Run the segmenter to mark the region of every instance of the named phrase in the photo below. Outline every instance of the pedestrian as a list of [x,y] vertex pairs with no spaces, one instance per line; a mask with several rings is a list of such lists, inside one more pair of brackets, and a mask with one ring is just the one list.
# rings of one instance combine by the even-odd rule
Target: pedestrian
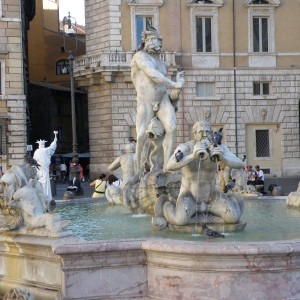
[[105,196],[106,184],[105,177],[106,179],[106,174],[103,173],[99,175],[99,178],[90,183],[90,186],[95,186],[95,190],[93,194],[92,193],[92,198],[96,198],[103,197]]
[[256,185],[264,185],[264,172],[261,170],[259,165],[257,165],[255,166],[256,176]]
[[61,178],[62,182],[65,182],[66,181],[67,167],[64,161],[62,161],[61,165],[60,163]]

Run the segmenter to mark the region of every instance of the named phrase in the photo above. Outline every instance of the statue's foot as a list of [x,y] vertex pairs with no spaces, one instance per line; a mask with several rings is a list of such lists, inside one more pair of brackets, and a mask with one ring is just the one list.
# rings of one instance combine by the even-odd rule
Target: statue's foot
[[157,230],[161,230],[165,229],[168,225],[168,224],[165,218],[161,217],[153,217],[152,220],[152,224],[153,228]]

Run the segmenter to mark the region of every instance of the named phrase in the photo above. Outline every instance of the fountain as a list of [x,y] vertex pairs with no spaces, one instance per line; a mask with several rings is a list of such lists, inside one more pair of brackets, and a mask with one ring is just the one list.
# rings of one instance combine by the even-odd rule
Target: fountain
[[[239,192],[231,191],[224,194],[215,188],[215,171],[219,160],[232,168],[240,169],[243,164],[222,142],[221,135],[215,138],[208,122],[197,122],[194,127],[194,140],[178,146],[173,154],[177,103],[180,92],[184,84],[184,73],[178,73],[176,83],[165,77],[166,68],[158,58],[162,40],[154,28],[143,33],[144,42],[132,61],[132,79],[137,91],[138,104],[137,121],[136,166],[132,165],[133,159],[123,160],[128,166],[120,166],[131,175],[134,167],[135,176],[126,181],[119,191],[110,194],[112,203],[115,195],[125,206],[111,204],[91,199],[84,204],[74,200],[57,208],[56,212],[47,207],[37,178],[33,160],[26,160],[24,165],[12,167],[0,180],[3,197],[0,204],[0,251],[0,295],[8,299],[18,293],[24,295],[23,299],[150,299],[300,299],[299,277],[300,273],[300,243],[297,223],[300,213],[297,209],[283,209],[282,200],[246,199],[245,204]],[[225,239],[209,241],[203,233],[201,223],[226,233]],[[147,95],[155,95],[149,103],[144,101]],[[121,160],[117,160],[110,168],[115,169]],[[144,96],[145,89],[140,86],[146,82],[148,87]],[[65,219],[73,219],[71,226]],[[167,94],[167,87],[172,88],[171,93]],[[132,213],[145,214],[133,217]],[[141,78],[149,73],[151,77]],[[276,231],[276,236],[269,234]]]

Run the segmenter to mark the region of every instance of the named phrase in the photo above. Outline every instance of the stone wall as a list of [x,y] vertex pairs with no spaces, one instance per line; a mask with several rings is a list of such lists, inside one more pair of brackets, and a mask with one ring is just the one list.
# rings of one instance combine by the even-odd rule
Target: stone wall
[[20,1],[14,0],[3,0],[1,3],[2,15],[0,18],[0,53],[1,71],[1,76],[2,86],[0,98],[0,116],[7,125],[2,127],[2,136],[5,134],[7,143],[2,145],[2,166],[5,170],[6,166],[22,163],[26,149],[26,101],[24,93],[23,76],[23,67],[21,22]]

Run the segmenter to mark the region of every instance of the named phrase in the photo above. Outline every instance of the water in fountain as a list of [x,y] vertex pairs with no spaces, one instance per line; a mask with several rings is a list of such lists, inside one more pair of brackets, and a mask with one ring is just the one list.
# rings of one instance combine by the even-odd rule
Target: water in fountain
[[[126,207],[120,206],[113,206],[104,201],[73,204],[62,204],[58,206],[58,211],[64,219],[70,219],[73,223],[67,228],[73,231],[75,235],[86,240],[104,240],[129,239],[133,238],[142,239],[153,237],[188,240],[205,240],[205,235],[196,235],[184,233],[171,232],[167,230],[161,231],[154,231],[151,225],[151,215],[132,215]],[[294,239],[300,237],[300,210],[287,207],[283,199],[268,198],[265,197],[257,200],[245,200],[245,211],[241,220],[248,223],[244,231],[238,232],[231,232],[227,234],[225,241],[257,241]]]

